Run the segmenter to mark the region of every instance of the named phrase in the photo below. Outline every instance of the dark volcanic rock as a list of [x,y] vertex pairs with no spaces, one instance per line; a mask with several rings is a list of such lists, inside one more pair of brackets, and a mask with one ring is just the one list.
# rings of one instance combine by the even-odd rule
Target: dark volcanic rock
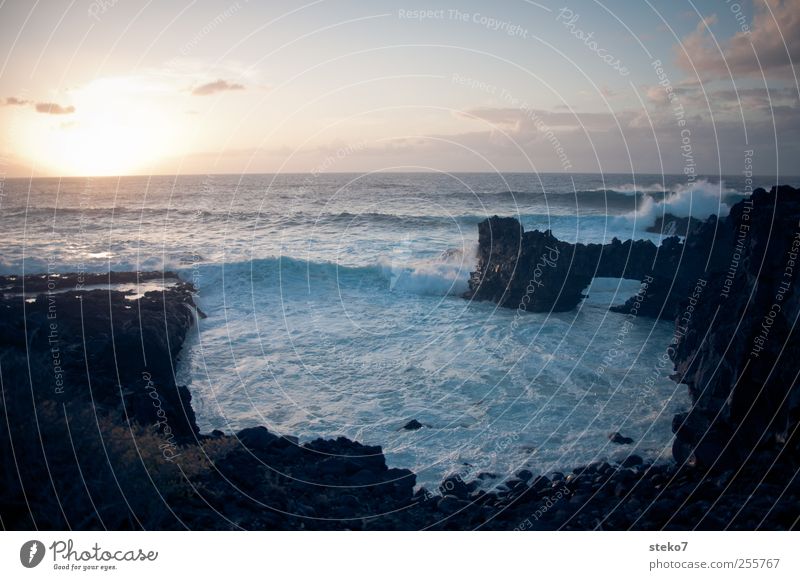
[[246,448],[256,452],[268,450],[272,448],[275,444],[279,437],[271,433],[263,426],[244,429],[236,434],[238,441]]
[[134,285],[149,282],[180,283],[178,276],[174,272],[150,271],[145,272],[125,271],[120,272],[111,271],[102,273],[60,274],[34,274],[23,276],[0,276],[0,294],[17,294],[24,293],[32,295],[60,290],[67,290],[80,291],[94,289],[98,286],[121,285]]
[[420,422],[415,419],[412,419],[412,420],[405,424],[403,427],[404,430],[417,430],[422,428],[423,426]]
[[640,456],[636,455],[631,455],[624,460],[620,465],[624,468],[629,468],[638,466],[643,464],[643,460]]
[[[0,278],[0,370],[3,374],[2,414],[10,419],[0,434],[0,520],[10,529],[143,529],[536,529],[540,530],[791,529],[800,526],[800,486],[798,448],[800,345],[795,327],[800,311],[795,272],[800,251],[800,200],[795,189],[756,190],[751,198],[736,205],[728,218],[691,225],[684,241],[669,237],[658,247],[649,242],[573,245],[557,240],[548,232],[523,232],[517,220],[495,217],[480,224],[479,268],[470,282],[470,297],[495,301],[507,307],[535,310],[573,308],[593,276],[614,276],[648,281],[622,310],[675,319],[676,343],[667,351],[675,364],[675,379],[688,385],[693,407],[673,419],[675,462],[652,464],[633,454],[618,465],[598,462],[547,478],[525,469],[495,489],[488,489],[497,475],[481,472],[473,482],[458,474],[447,477],[435,493],[414,489],[416,477],[410,470],[388,468],[382,449],[341,438],[304,443],[257,426],[231,436],[218,431],[198,437],[188,390],[174,383],[174,363],[195,317],[191,285],[181,283],[135,300],[120,291],[99,290],[41,294],[30,304],[19,293],[50,289],[46,276]],[[173,465],[149,432],[136,431],[145,446],[120,449],[118,440],[141,424],[165,439],[164,416],[179,446],[173,454],[184,456],[181,471],[152,482]],[[106,275],[101,284],[144,279],[140,273]],[[103,422],[108,439],[100,447],[92,442]],[[72,289],[76,279],[64,275],[55,286]],[[189,476],[191,485],[175,487]],[[633,441],[616,433],[621,444]]]
[[[97,277],[107,284],[128,284],[137,280],[137,273],[113,273],[100,275],[45,275],[0,277],[0,286],[11,291],[25,287],[26,294],[7,295],[0,299],[0,347],[5,357],[28,357],[43,361],[44,368],[53,369],[44,381],[35,384],[37,399],[63,402],[92,399],[93,404],[113,409],[123,409],[128,417],[144,425],[153,425],[166,436],[186,440],[194,439],[198,431],[188,389],[175,383],[173,363],[194,320],[193,286],[181,282],[159,291],[152,291],[137,299],[130,299],[132,294],[114,290],[80,290]],[[168,278],[177,279],[175,274],[161,273],[138,273],[139,281]],[[35,301],[29,302],[31,292],[43,289],[47,292],[35,294]],[[74,290],[54,291],[66,288]]]
[[658,216],[654,224],[646,228],[647,232],[660,234],[665,237],[678,236],[687,236],[694,229],[701,225],[704,221],[693,217],[678,217],[666,212],[664,216]]
[[[493,301],[503,307],[534,312],[567,311],[575,308],[585,296],[584,292],[595,276],[643,280],[642,295],[635,307],[639,315],[673,320],[680,302],[702,273],[706,263],[694,258],[684,259],[684,243],[677,237],[666,238],[659,247],[649,241],[639,240],[622,242],[615,238],[610,244],[573,244],[556,239],[551,232],[524,232],[520,223],[515,218],[501,218],[496,216],[479,223],[478,269],[472,273],[466,298]],[[611,310],[628,313],[634,305],[634,297],[623,306]]]
[[626,445],[631,444],[635,441],[632,438],[624,436],[618,432],[613,432],[608,435],[609,440],[613,443],[621,445]]
[[521,480],[525,482],[529,481],[533,478],[533,474],[530,470],[524,469],[517,473],[517,477]]
[[693,404],[689,412],[675,417],[672,428],[676,435],[673,451],[676,460],[706,467],[737,467],[757,449],[770,448],[797,456],[798,450],[797,430],[800,417],[800,390],[797,383],[800,370],[800,339],[796,325],[800,309],[800,295],[797,291],[798,254],[800,250],[800,191],[783,185],[768,191],[756,189],[750,198],[737,203],[715,232],[704,224],[696,238],[699,242],[711,240],[712,235],[727,241],[725,254],[710,261],[706,287],[696,300],[687,299],[682,306],[688,316],[676,321],[677,346],[671,352],[675,367],[675,379],[688,385]]

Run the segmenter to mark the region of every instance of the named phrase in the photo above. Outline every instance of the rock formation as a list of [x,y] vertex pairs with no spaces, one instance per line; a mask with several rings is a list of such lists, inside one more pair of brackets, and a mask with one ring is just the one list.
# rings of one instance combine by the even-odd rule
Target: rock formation
[[[724,251],[716,252],[707,272],[707,286],[694,304],[684,301],[682,310],[692,312],[688,324],[678,316],[679,340],[671,353],[675,366],[675,380],[688,384],[693,403],[690,412],[675,417],[673,428],[675,432],[674,455],[678,462],[688,461],[699,466],[721,468],[739,467],[763,448],[797,456],[800,415],[800,333],[796,327],[800,310],[800,294],[797,290],[797,271],[800,267],[800,191],[788,186],[780,186],[768,191],[756,189],[750,198],[737,203],[717,230],[717,240],[724,240]],[[708,240],[713,232],[707,231],[696,238]]]
[[[550,232],[524,232],[517,220],[495,217],[480,224],[479,266],[470,283],[469,297],[533,312],[576,308],[593,276],[614,276],[647,281],[641,315],[675,319],[677,342],[669,348],[677,380],[688,385],[693,407],[673,421],[675,463],[654,465],[634,454],[617,463],[598,462],[563,473],[474,474],[470,469],[448,476],[437,490],[414,489],[415,475],[408,470],[388,468],[381,448],[342,439],[305,442],[258,427],[230,433],[199,434],[187,388],[176,385],[173,366],[196,316],[191,284],[178,282],[140,297],[114,289],[78,290],[78,276],[0,277],[0,365],[3,396],[0,409],[8,424],[0,433],[0,520],[7,529],[616,529],[794,529],[800,526],[800,482],[798,466],[800,343],[795,329],[800,310],[800,295],[795,289],[800,243],[800,192],[786,186],[760,191],[733,207],[729,217],[693,226],[684,240],[669,237],[661,244],[613,240],[610,244],[570,244],[555,239]],[[163,273],[114,273],[97,277],[93,285],[175,278]],[[628,444],[633,441],[613,432],[611,441]]]
[[[173,362],[194,322],[195,310],[191,284],[178,282],[177,275],[168,272],[112,273],[106,274],[10,276],[0,278],[0,288],[5,294],[0,305],[4,314],[0,320],[0,349],[7,361],[14,356],[29,358],[41,380],[33,382],[36,400],[54,400],[61,402],[80,400],[111,409],[122,409],[129,418],[143,425],[157,425],[165,435],[182,440],[193,439],[198,431],[188,388],[176,385]],[[161,291],[152,291],[135,300],[133,293],[114,289],[116,285],[166,279],[177,281]],[[85,289],[107,283],[108,289]]]
[[[800,192],[786,185],[767,191],[760,189],[734,206],[726,219],[710,218],[701,224],[686,221],[686,238],[668,237],[657,247],[649,241],[613,241],[609,244],[571,244],[557,240],[550,232],[524,232],[517,219],[492,217],[479,225],[478,269],[471,277],[467,298],[494,301],[504,307],[536,312],[561,311],[576,308],[593,277],[617,277],[647,281],[638,314],[675,321],[677,343],[668,349],[675,366],[674,380],[688,385],[692,401],[691,411],[675,417],[673,427],[676,434],[673,452],[677,462],[722,469],[737,466],[766,447],[797,455],[800,414],[800,391],[797,386],[800,369],[800,347],[796,327],[800,295],[795,291],[800,247]],[[628,313],[635,297],[613,310]]]
[[702,224],[704,221],[693,217],[678,217],[669,213],[657,217],[654,224],[646,228],[647,232],[659,234],[665,237],[678,236],[686,236],[695,228]]
[[[568,311],[574,309],[585,296],[584,292],[594,277],[610,277],[648,281],[647,290],[639,310],[640,315],[673,320],[678,304],[703,271],[703,262],[685,255],[685,246],[676,236],[665,239],[660,246],[644,240],[622,242],[615,238],[608,244],[573,244],[556,239],[549,230],[525,232],[517,219],[494,217],[479,223],[478,269],[472,273],[466,298],[493,301],[504,307],[533,312]],[[620,311],[630,310],[627,304]]]

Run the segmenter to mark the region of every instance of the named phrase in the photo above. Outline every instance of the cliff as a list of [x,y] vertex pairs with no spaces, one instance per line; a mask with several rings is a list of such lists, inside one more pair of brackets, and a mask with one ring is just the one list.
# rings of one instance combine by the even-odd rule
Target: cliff
[[[490,300],[504,307],[533,312],[568,311],[577,307],[585,296],[584,292],[594,277],[610,277],[648,281],[648,288],[639,309],[640,315],[673,320],[680,301],[703,271],[703,262],[687,255],[685,244],[676,237],[666,238],[660,246],[644,240],[622,242],[615,238],[608,244],[574,244],[557,240],[550,231],[525,232],[517,219],[494,217],[479,223],[479,242],[477,270],[471,274],[466,299]],[[625,305],[619,311],[628,311],[631,305]]]
[[[797,455],[800,396],[797,385],[800,368],[800,343],[797,336],[798,298],[796,283],[800,245],[800,194],[793,187],[783,186],[767,191],[759,189],[733,207],[728,218],[685,223],[686,238],[668,237],[657,247],[649,241],[613,241],[608,244],[572,244],[555,239],[550,232],[525,232],[516,219],[493,217],[479,224],[478,268],[472,275],[467,299],[492,300],[505,307],[536,312],[571,310],[578,305],[593,277],[617,277],[648,281],[638,314],[675,321],[677,342],[668,351],[675,365],[673,379],[688,386],[693,404],[690,412],[675,416],[673,428],[676,435],[673,452],[676,461],[706,468],[726,469],[760,456],[761,450]],[[633,297],[625,305],[611,310],[627,313]]]
[[[797,323],[800,312],[800,294],[797,290],[798,253],[800,249],[800,191],[788,186],[780,186],[768,191],[757,189],[750,198],[737,203],[719,229],[717,238],[725,240],[724,258],[715,262],[707,274],[707,287],[693,306],[691,322],[686,325],[678,318],[677,327],[688,326],[671,353],[675,366],[674,379],[688,385],[693,403],[691,412],[675,417],[674,459],[708,467],[725,468],[760,458],[759,452],[765,450],[797,456],[800,413],[800,390],[797,383],[800,370],[800,344]],[[712,232],[703,233],[708,240]]]
[[[675,319],[677,343],[668,350],[675,365],[674,379],[689,386],[692,409],[675,417],[674,463],[655,464],[633,454],[619,463],[598,462],[561,473],[475,474],[469,467],[446,478],[437,490],[416,489],[412,471],[387,467],[382,448],[342,439],[305,442],[258,427],[232,433],[199,434],[188,389],[175,383],[173,368],[198,312],[192,297],[193,287],[168,273],[0,277],[0,364],[4,428],[0,432],[0,521],[5,529],[648,529],[794,529],[800,525],[800,487],[798,449],[800,349],[795,328],[800,309],[795,270],[800,241],[800,201],[797,190],[785,187],[757,191],[733,208],[729,217],[693,226],[684,240],[669,237],[658,247],[648,241],[574,245],[557,240],[548,232],[524,232],[516,219],[493,218],[480,224],[479,268],[471,280],[469,297],[533,311],[574,309],[593,276],[615,276],[650,281],[641,315]],[[140,296],[117,286],[142,281],[160,282],[162,287]],[[497,485],[492,491],[481,488],[487,479]]]

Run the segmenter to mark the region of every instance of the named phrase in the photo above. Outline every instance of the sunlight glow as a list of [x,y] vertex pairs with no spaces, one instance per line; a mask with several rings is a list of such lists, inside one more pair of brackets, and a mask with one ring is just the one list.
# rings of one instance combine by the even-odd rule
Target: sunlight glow
[[75,113],[68,115],[53,115],[37,114],[25,131],[24,146],[26,157],[33,160],[44,170],[57,172],[64,175],[119,175],[146,171],[147,166],[172,153],[180,130],[173,114],[157,98],[160,87],[133,78],[99,79],[79,89],[70,92],[70,102],[75,106]]

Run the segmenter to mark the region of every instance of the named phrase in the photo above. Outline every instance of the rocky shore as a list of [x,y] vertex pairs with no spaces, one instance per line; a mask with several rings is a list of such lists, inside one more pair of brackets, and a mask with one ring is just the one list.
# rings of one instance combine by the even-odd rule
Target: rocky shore
[[[412,471],[387,466],[382,449],[341,438],[303,443],[259,426],[232,434],[198,432],[188,388],[175,383],[175,365],[197,315],[192,286],[170,273],[109,273],[87,282],[85,274],[0,277],[0,370],[2,374],[2,413],[9,427],[0,431],[0,521],[5,529],[603,529],[792,529],[800,526],[800,467],[797,428],[800,418],[800,356],[795,328],[800,308],[794,273],[800,237],[800,191],[782,187],[758,191],[734,207],[728,218],[691,225],[685,238],[666,238],[659,247],[647,242],[574,245],[557,240],[548,232],[524,232],[516,219],[493,218],[480,225],[479,269],[471,279],[469,297],[533,311],[574,309],[594,276],[614,276],[650,281],[640,315],[675,320],[677,342],[669,350],[677,381],[687,384],[693,403],[690,412],[674,417],[674,461],[657,465],[633,454],[619,464],[600,462],[562,473],[474,474],[468,466],[449,477],[435,490],[417,489]],[[124,285],[158,282],[157,289],[140,294]],[[490,492],[480,484],[488,479],[497,486]]]
[[[704,262],[684,256],[688,248],[678,237],[667,237],[660,246],[644,240],[622,242],[615,237],[609,244],[574,244],[557,240],[549,230],[526,232],[515,218],[503,218],[495,216],[479,224],[478,269],[472,273],[466,298],[476,300],[490,300],[504,307],[530,312],[557,312],[573,310],[580,304],[594,277],[622,278],[647,282],[646,299],[638,305],[639,315],[674,320],[680,301],[704,270]],[[629,312],[631,304],[619,307],[619,312]]]

